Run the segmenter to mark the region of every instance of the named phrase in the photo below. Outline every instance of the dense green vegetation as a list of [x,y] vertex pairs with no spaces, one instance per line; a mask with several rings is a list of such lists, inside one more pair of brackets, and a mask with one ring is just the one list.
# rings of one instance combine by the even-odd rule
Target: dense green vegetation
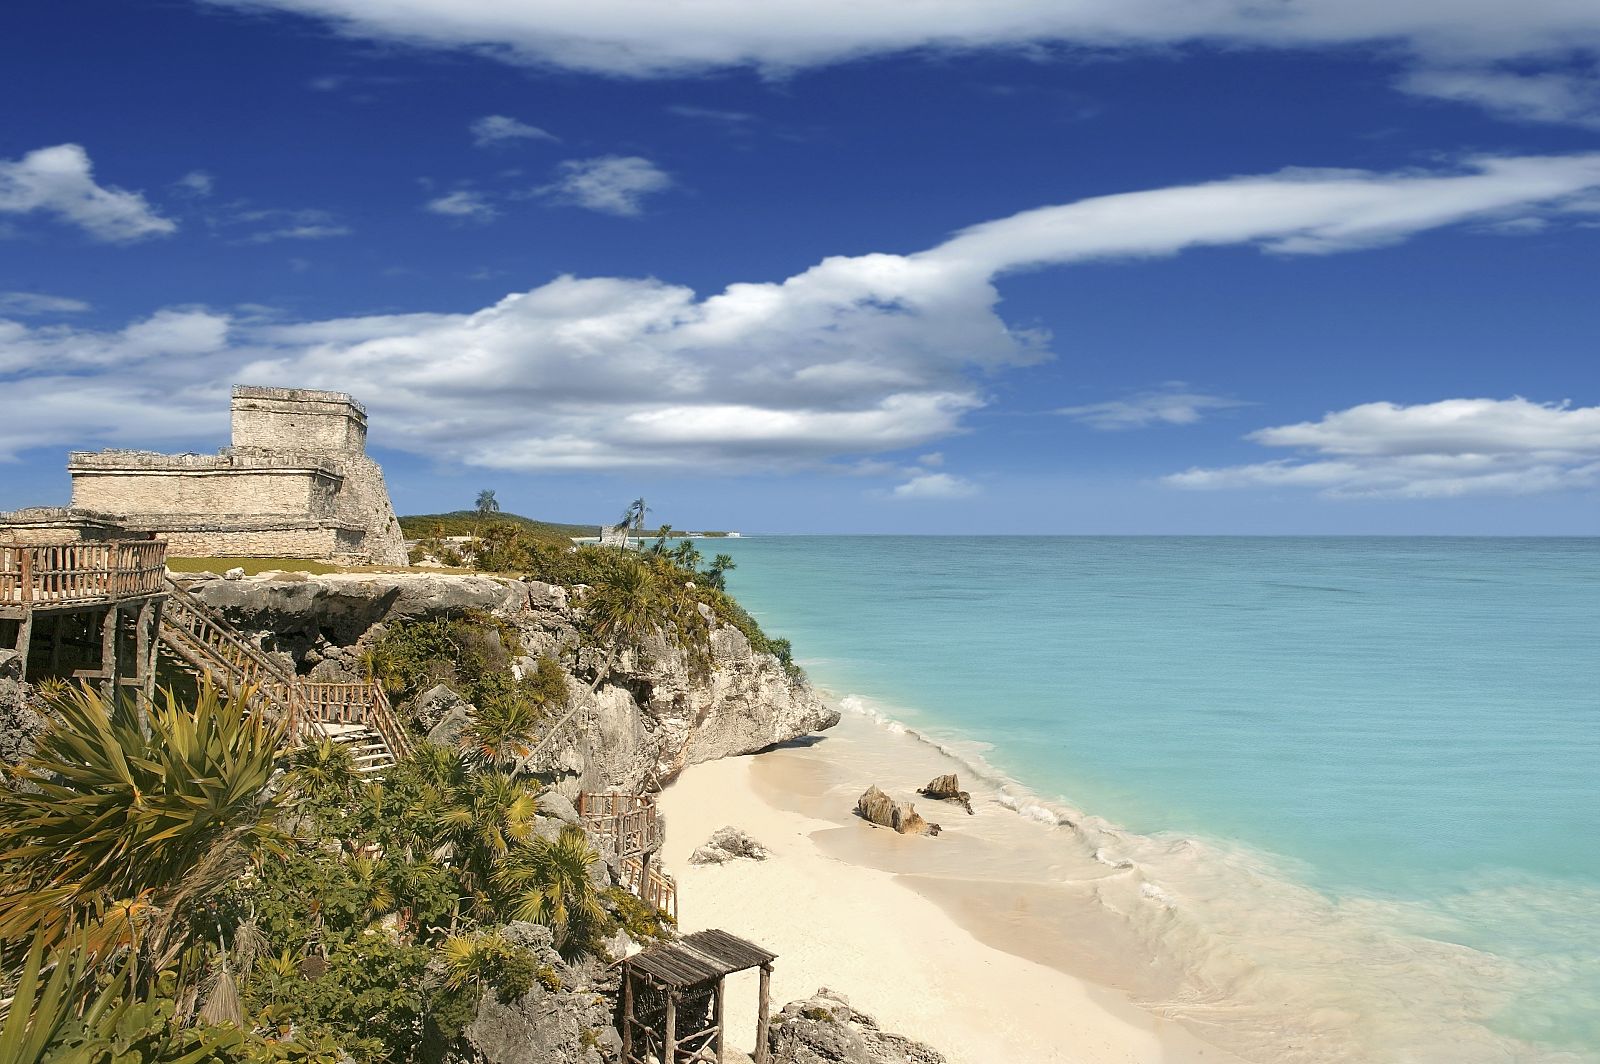
[[597,535],[597,525],[589,524],[583,525],[541,521],[514,514],[495,512],[491,518],[485,518],[475,509],[454,511],[449,513],[403,516],[399,518],[403,534],[409,539],[424,539],[432,537],[455,537],[480,535],[488,525],[508,525],[526,534],[561,540],[565,546],[574,537],[592,537]]
[[[497,928],[509,919],[530,920],[550,927],[564,956],[596,953],[619,926],[643,936],[664,933],[664,917],[595,887],[589,871],[598,859],[582,830],[567,824],[551,838],[537,833],[538,789],[472,740],[456,751],[425,743],[377,784],[362,782],[347,748],[326,740],[285,753],[278,728],[205,690],[192,707],[172,699],[148,715],[85,691],[66,693],[34,756],[11,772],[0,800],[0,996],[14,999],[0,1033],[0,1060],[13,1064],[238,1064],[273,1061],[425,1062],[438,1059],[459,1037],[485,987],[508,999],[560,979],[530,951],[501,940]],[[455,678],[469,687],[494,672],[494,630],[480,621],[432,629],[418,626],[386,647],[401,689],[421,683],[442,653],[465,649]],[[545,668],[518,695],[545,705],[565,701],[560,669]]]

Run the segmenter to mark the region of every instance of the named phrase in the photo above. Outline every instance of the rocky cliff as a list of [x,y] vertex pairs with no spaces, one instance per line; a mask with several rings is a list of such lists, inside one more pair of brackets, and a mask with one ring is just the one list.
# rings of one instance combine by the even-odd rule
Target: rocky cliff
[[387,626],[399,621],[454,616],[481,610],[512,624],[521,645],[513,649],[513,669],[527,669],[543,654],[561,663],[581,707],[578,722],[541,753],[532,768],[583,789],[636,788],[653,773],[665,782],[690,764],[754,751],[833,726],[838,720],[803,679],[790,674],[773,655],[754,652],[745,636],[735,628],[720,624],[711,631],[713,669],[697,677],[683,652],[660,637],[621,657],[595,692],[587,690],[603,649],[583,646],[576,595],[556,585],[486,576],[433,574],[270,574],[239,580],[198,577],[188,589],[269,650],[281,654],[301,672],[329,679],[359,674],[361,653]]

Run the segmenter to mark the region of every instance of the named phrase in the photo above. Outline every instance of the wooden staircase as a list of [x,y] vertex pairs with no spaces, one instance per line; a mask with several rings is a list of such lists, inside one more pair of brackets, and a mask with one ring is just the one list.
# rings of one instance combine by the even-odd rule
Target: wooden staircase
[[360,774],[373,780],[411,752],[411,741],[398,721],[380,684],[370,682],[328,683],[303,680],[248,642],[219,614],[168,578],[158,634],[161,646],[181,668],[226,690],[244,692],[248,708],[288,721],[287,736],[290,743],[330,738],[350,747]]

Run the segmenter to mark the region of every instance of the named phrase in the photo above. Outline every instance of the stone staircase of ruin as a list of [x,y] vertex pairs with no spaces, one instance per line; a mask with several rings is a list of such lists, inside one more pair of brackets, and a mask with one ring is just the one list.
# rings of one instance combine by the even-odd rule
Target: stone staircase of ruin
[[364,778],[375,779],[411,752],[411,743],[380,685],[372,682],[332,683],[303,680],[246,640],[218,613],[168,578],[158,634],[161,648],[178,667],[222,689],[241,693],[249,709],[287,722],[286,739],[292,743],[329,738],[350,748],[358,771]]

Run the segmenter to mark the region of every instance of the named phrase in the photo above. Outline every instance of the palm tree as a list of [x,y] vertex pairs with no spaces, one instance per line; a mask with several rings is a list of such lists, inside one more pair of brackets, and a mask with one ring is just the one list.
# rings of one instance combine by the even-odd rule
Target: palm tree
[[651,511],[644,498],[640,497],[628,505],[621,518],[618,526],[624,535],[622,545],[625,550],[628,546],[630,529],[637,535],[642,529],[645,516]]
[[475,764],[509,769],[519,758],[528,757],[538,725],[544,714],[541,707],[524,698],[510,697],[491,697],[484,700],[461,736],[460,745],[463,755]]
[[283,835],[273,826],[279,803],[265,790],[278,764],[284,729],[260,714],[245,717],[243,696],[224,700],[207,684],[192,707],[180,705],[171,690],[148,716],[149,735],[141,729],[140,713],[131,700],[110,702],[90,688],[79,689],[56,701],[56,718],[37,743],[36,752],[14,771],[19,787],[0,793],[0,944],[36,938],[53,948],[82,933],[89,956],[100,963],[127,946],[150,974],[170,965],[191,942],[191,918],[201,904],[231,882],[253,858],[280,847]]
[[297,794],[317,802],[329,800],[338,805],[354,796],[360,788],[361,782],[350,747],[325,736],[314,743],[309,743],[294,751],[289,758],[288,784]]
[[673,527],[669,524],[662,524],[657,531],[658,538],[651,548],[651,553],[657,556],[665,555]]
[[481,525],[486,518],[501,511],[494,489],[484,489],[478,493],[475,506],[477,516],[474,525],[474,555],[478,554],[477,547]]
[[529,845],[517,848],[495,870],[496,883],[511,896],[514,918],[545,924],[554,930],[557,949],[565,956],[587,949],[604,916],[591,870],[600,859],[581,827],[564,824],[555,842],[536,836]]
[[732,556],[725,553],[720,553],[715,556],[711,565],[702,575],[710,585],[720,590],[726,590],[725,574],[736,568],[736,564]]
[[488,901],[484,888],[490,881],[495,866],[518,844],[526,843],[533,835],[537,805],[533,789],[509,775],[491,769],[469,775],[440,815],[440,823],[450,834],[457,864],[461,867],[476,904]]

